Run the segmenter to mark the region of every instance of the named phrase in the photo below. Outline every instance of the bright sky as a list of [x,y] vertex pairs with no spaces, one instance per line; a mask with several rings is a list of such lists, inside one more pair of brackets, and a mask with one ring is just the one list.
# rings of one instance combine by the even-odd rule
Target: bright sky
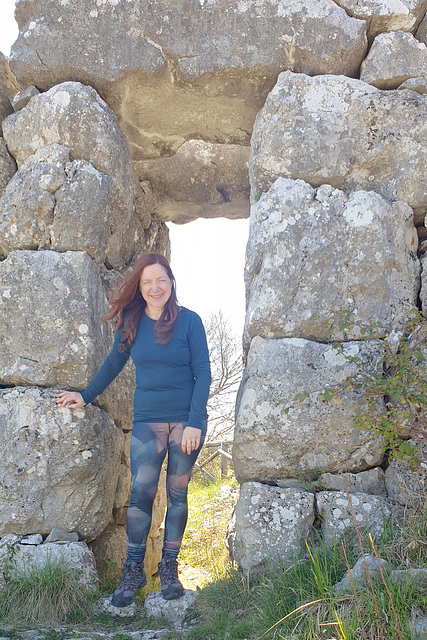
[[177,283],[178,298],[181,304],[194,310],[204,318],[211,312],[221,309],[238,336],[242,333],[245,306],[243,277],[245,249],[248,235],[249,223],[248,219],[232,221],[221,218],[213,220],[200,219],[185,225],[176,225],[169,223],[172,250],[171,263]]
[[18,28],[14,18],[14,12],[15,0],[0,0],[1,4],[0,13],[0,50],[4,55],[9,56],[10,52],[10,49],[18,34]]
[[[208,220],[200,220],[184,225],[168,223],[172,248],[171,264],[177,283],[178,298],[181,303],[197,312],[204,318],[212,312],[221,309],[230,322],[235,332],[239,335],[242,330],[245,306],[243,276],[245,248],[249,229],[248,219],[233,221],[224,219]],[[15,0],[0,0],[0,50],[9,57],[11,47],[18,34],[18,30],[14,17]]]

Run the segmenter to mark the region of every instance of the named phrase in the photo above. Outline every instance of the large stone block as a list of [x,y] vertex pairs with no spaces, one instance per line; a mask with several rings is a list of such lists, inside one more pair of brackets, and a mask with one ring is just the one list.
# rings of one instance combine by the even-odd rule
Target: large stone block
[[247,482],[242,485],[239,498],[235,508],[235,529],[228,540],[233,559],[246,573],[265,568],[270,562],[282,565],[290,565],[304,549],[305,541],[309,536],[314,520],[314,495],[307,491],[274,487],[255,482]]
[[6,260],[0,262],[0,314],[2,319],[0,333],[0,379],[3,384],[24,384],[54,387],[65,386],[78,389],[86,388],[109,351],[109,329],[99,321],[106,311],[106,300],[97,267],[85,252],[67,252],[62,254],[52,251],[12,251]]
[[159,159],[142,161],[135,163],[140,180],[149,181],[153,188],[156,199],[156,212],[161,220],[185,223],[200,217],[205,218],[223,217],[233,219],[245,217],[249,214],[249,189],[248,170],[249,146],[210,144],[197,139],[183,143],[175,155]]
[[0,202],[0,255],[6,258],[10,251],[17,249],[27,249],[50,248],[51,242],[51,232],[54,221],[55,194],[63,184],[66,178],[65,165],[69,160],[69,149],[61,145],[55,144],[43,148],[23,163],[18,171],[10,181]]
[[380,34],[374,41],[367,57],[361,67],[360,79],[380,89],[392,89],[396,88],[408,79],[427,76],[427,46],[417,40],[411,34],[400,31],[392,33]]
[[120,582],[123,575],[123,563],[127,556],[127,536],[125,527],[111,524],[107,528],[91,545],[92,550],[95,558],[97,572],[101,581],[108,579],[112,579]]
[[185,140],[197,137],[213,143],[248,143],[253,122],[280,70],[289,69],[310,74],[330,73],[356,76],[367,49],[366,22],[351,17],[332,0],[278,1],[218,0],[214,3],[195,0],[173,0],[167,4],[159,0],[148,2],[99,2],[93,7],[74,2],[52,3],[46,0],[37,3],[20,0],[15,11],[21,33],[13,47],[10,66],[23,86],[34,84],[44,90],[66,80],[81,80],[95,87],[119,116],[122,127],[129,139],[136,160],[172,154]]
[[338,539],[349,529],[354,530],[356,526],[361,533],[367,530],[375,537],[381,536],[386,520],[392,516],[393,510],[391,503],[385,498],[377,495],[375,496],[360,492],[354,493],[327,491],[316,494],[318,512],[322,523],[322,532],[325,539],[331,541]]
[[[45,566],[47,562],[64,561],[76,570],[79,576],[79,582],[87,588],[94,590],[98,585],[98,578],[95,567],[95,560],[93,554],[84,542],[56,543],[47,542],[39,545],[23,544],[17,543],[14,547],[14,557],[13,555],[14,567],[20,571],[25,571],[31,566]],[[8,537],[4,537],[0,542],[0,562],[3,558],[7,558],[8,550]]]
[[0,445],[3,453],[0,474],[0,494],[1,510],[0,535],[37,533],[48,534],[55,525],[70,531],[77,531],[80,537],[90,541],[98,536],[104,530],[111,519],[123,445],[123,435],[108,415],[96,407],[90,406],[73,411],[56,407],[53,390],[18,387],[0,390]]
[[424,503],[427,483],[427,464],[424,462],[417,471],[412,472],[407,461],[393,458],[385,473],[385,481],[388,497],[394,501],[405,507],[419,506]]
[[317,485],[320,489],[344,491],[352,493],[356,492],[360,492],[387,497],[385,481],[385,473],[381,467],[377,467],[355,474],[348,473],[338,474],[331,474],[329,473],[323,474],[318,478]]
[[[356,391],[342,392],[338,402],[320,402],[319,397],[325,387],[339,386],[347,377],[356,374],[356,364],[348,362],[329,345],[298,339],[273,340],[255,337],[252,341],[237,401],[233,456],[235,473],[240,482],[251,480],[269,482],[281,478],[297,478],[308,473],[316,475],[327,472],[357,472],[379,464],[382,459],[381,442],[368,431],[357,428],[353,425],[354,409],[362,400]],[[342,344],[346,354],[359,358],[368,370],[374,371],[378,365],[380,351],[375,343],[354,343]],[[296,394],[308,391],[310,397],[301,404],[294,400]],[[383,403],[378,402],[378,411],[382,411]],[[295,407],[286,414],[286,409],[291,406]]]
[[359,80],[327,75],[314,77],[286,72],[280,75],[256,121],[253,134],[250,167],[251,197],[255,203],[278,177],[301,179],[315,187],[327,183],[348,193],[361,189],[379,193],[387,199],[404,201],[414,208],[416,223],[423,221],[427,208],[427,188],[424,178],[424,169],[427,159],[427,97],[411,91],[381,91]]
[[371,40],[379,33],[402,30],[403,31],[413,31],[425,13],[425,0],[362,0],[336,0],[337,4],[346,10],[348,14],[359,19],[367,20],[368,36]]
[[325,341],[325,332],[330,329],[329,338],[343,340],[361,337],[357,326],[343,331],[339,329],[340,309],[353,311],[360,323],[380,322],[385,334],[401,322],[417,304],[420,265],[417,255],[418,238],[413,222],[413,210],[403,202],[390,203],[375,192],[359,191],[348,195],[327,185],[314,189],[305,182],[279,178],[251,209],[250,232],[247,248],[245,275],[247,298],[245,326],[245,343],[247,347],[255,335],[271,338],[296,337]]
[[[131,258],[138,243],[138,229],[140,222],[134,211],[133,194],[133,169],[129,146],[114,114],[93,88],[78,83],[66,82],[44,93],[34,97],[24,109],[8,117],[3,124],[4,137],[20,168],[36,152],[50,145],[63,145],[69,149],[73,160],[84,160],[95,168],[97,172],[92,171],[91,184],[89,184],[88,165],[71,166],[69,170],[78,191],[75,207],[94,207],[90,202],[93,198],[98,199],[109,208],[109,194],[105,192],[107,185],[96,184],[103,173],[109,175],[112,185],[111,212],[107,220],[102,221],[108,232],[108,261],[111,266],[119,268]],[[66,206],[66,194],[62,192],[57,196],[62,199],[62,214],[70,212],[70,201]],[[84,216],[84,212],[74,211],[79,229],[83,235],[82,221],[77,215]]]
[[[98,263],[111,262],[109,254],[112,248],[109,244],[110,224],[112,209],[112,177],[96,169],[89,163],[83,160],[79,160],[65,164],[66,180],[55,194],[55,205],[54,218],[51,233],[51,245],[53,249],[63,251],[85,251]],[[113,255],[118,253],[113,250]]]

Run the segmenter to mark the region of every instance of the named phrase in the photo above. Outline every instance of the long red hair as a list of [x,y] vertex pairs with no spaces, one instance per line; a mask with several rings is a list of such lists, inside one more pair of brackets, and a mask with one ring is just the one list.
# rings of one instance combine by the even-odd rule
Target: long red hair
[[179,311],[179,307],[177,303],[175,279],[167,259],[160,254],[151,253],[141,256],[130,273],[125,278],[110,304],[110,313],[103,319],[108,320],[117,317],[118,321],[116,331],[122,327],[124,316],[126,316],[125,325],[123,329],[122,349],[127,344],[131,345],[135,338],[139,324],[146,307],[146,302],[141,294],[139,286],[141,275],[145,267],[158,264],[164,268],[172,284],[171,294],[163,309],[161,316],[157,321],[154,328],[158,338],[157,343],[168,344],[172,339],[174,329]]

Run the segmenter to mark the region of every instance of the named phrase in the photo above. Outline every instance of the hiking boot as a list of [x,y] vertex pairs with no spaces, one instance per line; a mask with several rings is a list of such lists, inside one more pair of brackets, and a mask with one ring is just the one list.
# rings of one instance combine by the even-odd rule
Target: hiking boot
[[161,593],[164,600],[171,600],[184,596],[184,589],[178,578],[177,571],[177,560],[174,558],[163,558],[158,565],[158,570],[161,583]]
[[134,562],[126,561],[124,564],[124,574],[121,582],[113,594],[111,601],[111,604],[116,607],[124,607],[128,606],[134,602],[136,591],[146,585],[147,580],[143,568],[143,562]]

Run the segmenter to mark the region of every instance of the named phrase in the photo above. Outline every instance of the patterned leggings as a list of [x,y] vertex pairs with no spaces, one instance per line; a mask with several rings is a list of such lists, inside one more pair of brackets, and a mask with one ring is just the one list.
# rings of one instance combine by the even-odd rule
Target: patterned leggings
[[131,468],[133,483],[127,515],[128,561],[143,561],[151,522],[153,502],[156,494],[161,468],[167,452],[168,456],[166,488],[167,492],[167,508],[163,552],[163,556],[176,558],[179,551],[187,520],[188,511],[187,500],[187,490],[192,470],[198,456],[206,434],[206,423],[203,428],[200,447],[189,455],[181,451],[181,442],[183,430],[188,425],[184,422],[164,423],[153,423],[135,422],[133,427],[130,450]]

